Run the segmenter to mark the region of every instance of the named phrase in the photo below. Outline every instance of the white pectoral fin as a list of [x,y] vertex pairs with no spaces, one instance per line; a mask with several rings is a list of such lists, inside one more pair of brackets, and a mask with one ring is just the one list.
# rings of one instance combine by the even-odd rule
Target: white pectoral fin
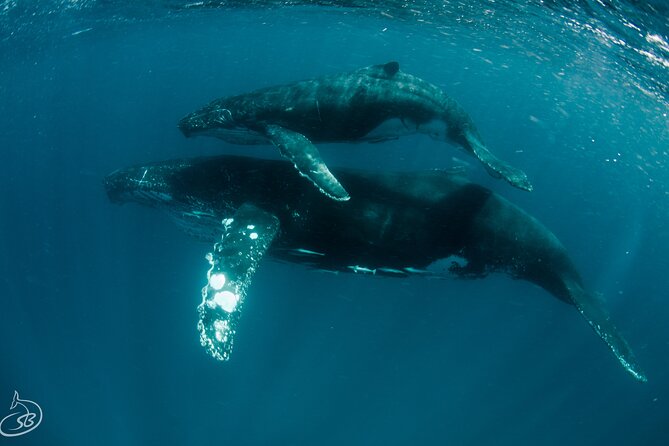
[[351,198],[344,188],[329,170],[322,159],[318,150],[311,142],[308,138],[301,134],[277,125],[266,125],[264,128],[265,135],[274,145],[278,147],[282,155],[292,162],[301,175],[309,179],[322,193],[331,198],[338,201],[345,201]]
[[499,159],[491,153],[478,137],[473,133],[469,131],[465,131],[465,139],[469,147],[467,147],[485,166],[492,175],[498,177],[502,177],[513,186],[526,191],[532,191],[533,188],[526,174],[522,171]]
[[588,322],[593,329],[608,346],[621,364],[636,380],[646,383],[647,379],[637,362],[628,344],[618,331],[601,303],[593,296],[587,293],[579,286],[569,282],[568,287],[572,301],[579,311]]
[[211,266],[207,274],[207,283],[202,290],[202,301],[198,308],[199,317],[198,328],[202,345],[213,358],[220,360],[228,360],[231,353],[236,329],[244,299],[249,285],[260,261],[269,248],[279,229],[279,222],[277,217],[250,204],[243,204],[232,217],[222,221],[222,239],[215,244],[213,252],[208,254],[207,258]]

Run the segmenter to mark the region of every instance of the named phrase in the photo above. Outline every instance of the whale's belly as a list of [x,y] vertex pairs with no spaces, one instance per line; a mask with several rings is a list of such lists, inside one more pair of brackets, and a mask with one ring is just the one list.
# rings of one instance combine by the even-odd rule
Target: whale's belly
[[392,118],[383,121],[363,137],[361,139],[362,141],[375,142],[391,139],[395,139],[400,137],[417,133],[426,134],[433,138],[444,140],[446,137],[447,126],[443,120],[433,119],[425,122],[419,123],[410,119]]

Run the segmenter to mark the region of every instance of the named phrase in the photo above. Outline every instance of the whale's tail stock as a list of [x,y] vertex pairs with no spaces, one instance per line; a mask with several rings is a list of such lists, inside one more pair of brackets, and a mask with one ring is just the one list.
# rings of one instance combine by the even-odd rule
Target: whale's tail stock
[[604,302],[595,295],[587,291],[575,266],[569,257],[565,248],[556,236],[535,219],[500,197],[493,197],[488,202],[484,211],[488,216],[494,211],[495,219],[477,219],[477,223],[483,222],[483,226],[474,226],[482,238],[486,241],[487,257],[502,258],[499,264],[512,266],[511,276],[535,283],[560,300],[575,306],[600,338],[606,343],[623,367],[636,379],[642,382],[647,381],[630,348],[611,320],[606,310]]

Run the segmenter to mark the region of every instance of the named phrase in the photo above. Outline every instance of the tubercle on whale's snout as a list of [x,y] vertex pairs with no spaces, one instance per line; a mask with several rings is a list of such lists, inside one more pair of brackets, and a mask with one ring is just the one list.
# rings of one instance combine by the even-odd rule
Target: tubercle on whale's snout
[[122,188],[119,182],[119,175],[121,175],[121,171],[117,170],[108,175],[103,179],[102,183],[108,198],[111,203],[116,204],[122,204],[126,201],[122,197]]
[[192,136],[191,115],[189,115],[179,120],[179,121],[177,125],[178,128],[186,138]]
[[177,126],[186,137],[195,136],[216,128],[225,128],[234,127],[235,123],[231,110],[220,104],[216,103],[212,103],[183,117],[178,123]]

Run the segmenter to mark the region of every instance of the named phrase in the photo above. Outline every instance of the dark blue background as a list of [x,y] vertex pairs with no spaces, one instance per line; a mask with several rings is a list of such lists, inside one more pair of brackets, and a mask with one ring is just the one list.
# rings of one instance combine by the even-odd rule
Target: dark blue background
[[[21,438],[0,438],[1,444],[216,444],[220,445],[265,444],[664,445],[669,441],[669,305],[666,300],[669,238],[666,105],[633,85],[624,65],[612,57],[607,43],[583,34],[558,50],[551,41],[532,43],[528,29],[518,29],[516,41],[489,29],[456,23],[437,32],[420,23],[315,9],[194,12],[156,20],[73,22],[35,41],[4,41],[0,57],[0,418],[8,414],[13,391],[40,404],[45,414],[41,427]],[[468,164],[468,175],[525,208],[552,229],[565,244],[591,290],[602,294],[613,317],[646,371],[650,382],[641,385],[628,376],[574,308],[567,306],[537,287],[499,275],[477,281],[368,278],[354,275],[324,275],[291,265],[264,262],[250,290],[231,362],[217,364],[199,347],[196,310],[208,265],[203,257],[211,247],[183,236],[163,215],[141,207],[109,205],[101,183],[105,174],[130,164],[178,157],[230,153],[277,157],[274,148],[230,146],[213,139],[184,139],[175,126],[180,117],[214,98],[274,84],[381,63],[398,59],[403,69],[440,85],[470,112],[492,151],[528,173],[536,189],[530,195],[488,177],[478,163],[456,148],[420,136],[377,145],[323,145],[320,150],[328,163],[376,169],[416,169]]]

